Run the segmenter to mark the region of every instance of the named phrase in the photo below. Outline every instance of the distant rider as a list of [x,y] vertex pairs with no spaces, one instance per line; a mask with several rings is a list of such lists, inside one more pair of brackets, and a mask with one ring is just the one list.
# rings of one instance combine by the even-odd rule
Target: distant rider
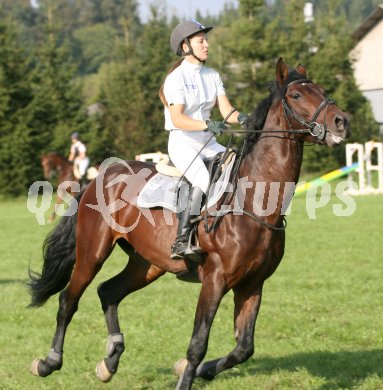
[[80,140],[80,135],[77,131],[71,134],[71,143],[72,141],[70,152],[68,159],[70,162],[74,162],[74,169],[76,169],[80,176],[79,181],[82,188],[87,184],[86,172],[89,165],[89,159],[86,154],[86,148],[84,144]]

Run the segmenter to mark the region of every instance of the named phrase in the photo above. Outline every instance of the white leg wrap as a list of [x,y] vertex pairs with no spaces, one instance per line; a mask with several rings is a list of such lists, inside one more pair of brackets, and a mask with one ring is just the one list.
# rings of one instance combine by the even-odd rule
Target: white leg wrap
[[110,334],[108,337],[106,348],[106,352],[108,357],[110,357],[113,353],[117,344],[124,344],[124,340],[123,335],[122,333],[116,333],[114,334]]
[[48,354],[48,358],[50,358],[50,359],[55,361],[59,363],[62,361],[62,353],[57,352],[53,349],[52,348]]

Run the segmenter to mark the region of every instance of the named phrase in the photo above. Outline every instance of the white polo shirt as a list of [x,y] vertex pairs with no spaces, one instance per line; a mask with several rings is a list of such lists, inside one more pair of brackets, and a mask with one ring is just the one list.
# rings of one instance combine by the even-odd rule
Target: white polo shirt
[[86,148],[84,144],[80,141],[79,140],[72,144],[71,147],[71,153],[73,153],[77,158],[80,153],[84,153],[86,152]]
[[[217,96],[226,95],[225,90],[221,79],[219,73],[212,69],[206,67],[201,64],[193,64],[184,59],[180,66],[168,75],[164,84],[164,95],[169,105],[174,104],[184,104],[184,114],[196,120],[209,120],[211,111],[216,104]],[[179,129],[172,123],[169,109],[166,106],[164,110],[165,118],[165,130]]]

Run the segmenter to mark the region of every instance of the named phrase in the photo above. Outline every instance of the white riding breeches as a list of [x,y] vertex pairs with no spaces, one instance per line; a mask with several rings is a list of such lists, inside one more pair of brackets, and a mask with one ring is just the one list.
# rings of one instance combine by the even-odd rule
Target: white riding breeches
[[79,173],[81,176],[82,177],[84,176],[86,172],[89,165],[89,159],[90,158],[86,157],[81,159],[77,158],[75,159],[74,163],[77,165]]
[[211,132],[197,131],[192,131],[172,130],[169,135],[168,148],[168,153],[171,160],[176,167],[181,171],[194,187],[198,187],[206,194],[209,184],[209,173],[204,163],[204,160],[212,157],[221,152],[225,151],[227,149],[217,142],[214,136],[201,152],[203,146],[213,134]]

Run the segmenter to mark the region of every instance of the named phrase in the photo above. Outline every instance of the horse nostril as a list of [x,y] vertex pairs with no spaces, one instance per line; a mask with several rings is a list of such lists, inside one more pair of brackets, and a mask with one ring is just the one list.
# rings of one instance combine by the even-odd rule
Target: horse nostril
[[345,132],[346,138],[349,138],[350,134],[349,123],[349,121],[346,116],[343,116],[337,115],[335,119],[335,123],[338,130],[344,130]]
[[335,123],[338,129],[344,129],[342,128],[346,127],[347,119],[345,118],[340,116],[336,116],[335,121]]

